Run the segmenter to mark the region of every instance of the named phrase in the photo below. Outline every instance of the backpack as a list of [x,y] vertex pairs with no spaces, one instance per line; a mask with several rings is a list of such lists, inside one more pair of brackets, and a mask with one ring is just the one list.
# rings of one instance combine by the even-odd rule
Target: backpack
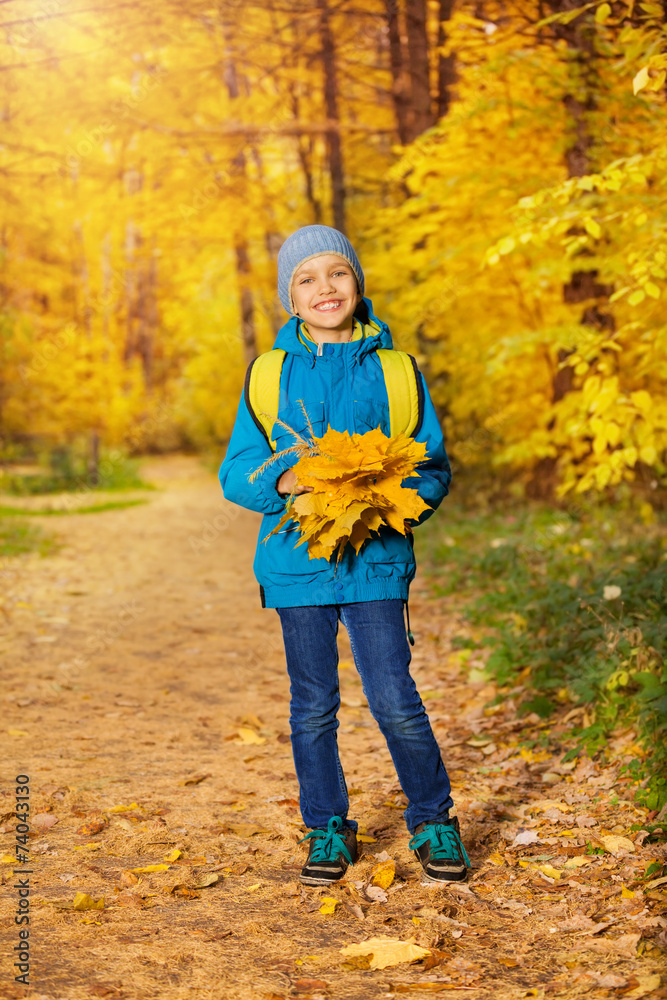
[[[382,367],[389,406],[390,436],[394,437],[402,431],[408,436],[416,436],[422,426],[424,406],[424,394],[417,364],[413,356],[401,351],[380,348],[376,352]],[[276,450],[276,443],[269,437],[276,418],[264,414],[277,414],[279,407],[280,379],[283,363],[287,352],[281,349],[274,349],[259,355],[253,360],[247,370],[244,390],[245,402],[252,419],[267,441],[272,451]]]

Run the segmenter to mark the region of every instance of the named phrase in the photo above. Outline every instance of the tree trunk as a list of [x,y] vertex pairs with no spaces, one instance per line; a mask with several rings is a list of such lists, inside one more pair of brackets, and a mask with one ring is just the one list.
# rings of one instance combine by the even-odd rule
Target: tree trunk
[[[297,153],[303,174],[306,198],[311,208],[314,223],[319,224],[322,220],[322,208],[320,199],[315,194],[312,165],[314,150],[314,140],[312,135],[305,135],[299,132],[296,136],[296,143]],[[293,81],[290,86],[292,112],[295,123],[300,117],[300,99]]]
[[327,132],[327,152],[331,184],[333,225],[337,229],[345,233],[345,188],[338,102],[338,89],[336,67],[336,49],[330,23],[330,13],[327,0],[318,0],[317,6],[320,12],[320,34],[322,59],[324,75],[324,98],[326,117],[332,127]]
[[[438,118],[445,116],[448,112],[451,105],[453,87],[456,81],[455,57],[453,53],[447,56],[439,54],[438,61],[438,81],[437,114]],[[451,18],[454,6],[454,0],[440,0],[439,12],[438,45],[440,49],[447,43],[447,23]]]
[[[77,262],[76,267],[78,280],[81,291],[81,322],[87,338],[90,342],[92,334],[92,309],[90,301],[90,290],[89,273],[82,226],[81,222],[78,218],[73,224],[73,228],[78,246]],[[87,485],[94,487],[100,484],[99,466],[99,456],[100,442],[99,433],[97,427],[92,427],[89,432],[88,439],[88,449],[86,465],[87,469]]]
[[[596,29],[592,15],[586,12],[568,24],[553,23],[555,38],[566,42],[571,73],[571,87],[563,98],[571,130],[571,142],[564,152],[569,177],[582,177],[595,168],[590,158],[594,141],[590,118],[596,107],[597,72]],[[572,273],[570,280],[563,287],[563,301],[572,304],[608,299],[614,286],[597,283],[597,270],[582,268]],[[546,457],[537,462],[527,488],[528,495],[536,499],[552,500],[556,485],[557,457]],[[558,402],[573,388],[574,372],[571,366],[563,364],[576,348],[559,348],[557,359],[558,366],[552,380],[552,405]],[[583,310],[580,320],[582,324],[614,332],[615,325],[613,316],[604,312],[598,301]],[[549,6],[553,13],[565,12],[584,6],[584,0],[550,0]],[[590,256],[590,251],[583,250],[581,256]]]
[[408,120],[408,96],[403,61],[401,39],[398,0],[385,0],[385,7],[389,41],[389,55],[392,84],[392,98],[395,112],[397,132],[402,145],[406,145],[410,140],[410,132]]
[[[258,148],[253,145],[251,150],[253,159],[256,166],[262,197],[262,209],[267,221],[264,236],[264,241],[267,255],[272,267],[275,278],[273,284],[274,288],[277,281],[277,257],[282,241],[278,228],[273,202],[269,197],[265,181],[264,166],[261,154]],[[283,324],[283,317],[282,308],[272,290],[267,302],[260,294],[263,310],[268,317],[274,337]]]
[[[247,366],[258,354],[258,349],[255,322],[254,302],[250,279],[251,271],[247,242],[242,232],[234,232],[234,246],[240,309],[241,329],[244,359]],[[228,26],[223,22],[222,26],[225,43],[223,79],[230,99],[235,101],[240,95],[239,80],[233,51],[229,38]],[[245,154],[242,147],[232,161],[230,173],[240,178],[244,188],[247,183],[246,169],[247,165]]]
[[408,52],[408,62],[410,79],[411,115],[410,129],[412,140],[436,122],[431,107],[429,63],[429,50],[427,28],[427,11],[426,0],[408,0],[406,7],[406,21]]
[[257,349],[254,318],[254,300],[249,283],[251,271],[247,250],[247,246],[239,241],[235,248],[237,272],[240,298],[242,333],[243,352],[246,366],[257,356]]

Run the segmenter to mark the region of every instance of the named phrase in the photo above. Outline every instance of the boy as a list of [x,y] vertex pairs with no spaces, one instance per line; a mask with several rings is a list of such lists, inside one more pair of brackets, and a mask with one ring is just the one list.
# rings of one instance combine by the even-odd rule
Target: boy
[[[309,854],[300,876],[305,884],[326,885],[343,877],[349,865],[357,860],[357,821],[348,818],[349,799],[337,747],[339,697],[337,636],[339,619],[345,625],[369,707],[387,741],[408,806],[403,815],[412,837],[409,844],[430,882],[464,881],[469,863],[453,808],[450,782],[423,705],[409,671],[411,656],[402,613],[416,569],[411,537],[384,525],[357,553],[348,545],[338,566],[323,558],[309,559],[306,545],[295,548],[297,524],[258,542],[253,568],[259,584],[263,607],[275,608],[280,618],[291,686],[291,738],[304,824],[308,827]],[[373,315],[371,302],[364,297],[364,274],[350,241],[335,229],[317,225],[299,229],[282,245],[278,259],[279,299],[291,317],[276,336],[275,347],[284,350],[277,417],[301,435],[309,433],[299,400],[303,400],[317,438],[330,426],[335,430],[362,433],[378,426],[390,435],[390,398],[378,349],[392,350],[389,328]],[[253,361],[247,372],[245,390],[219,477],[225,498],[264,515],[259,538],[264,539],[281,518],[289,491],[303,492],[292,467],[299,460],[295,452],[275,460],[251,484],[247,478],[272,454],[271,440],[277,453],[295,442],[289,430],[275,422],[268,436],[251,402]],[[451,474],[440,427],[423,378],[412,358],[420,416],[412,436],[428,447],[418,475],[404,480],[403,485],[416,489],[430,508],[406,529],[426,521],[447,494]]]

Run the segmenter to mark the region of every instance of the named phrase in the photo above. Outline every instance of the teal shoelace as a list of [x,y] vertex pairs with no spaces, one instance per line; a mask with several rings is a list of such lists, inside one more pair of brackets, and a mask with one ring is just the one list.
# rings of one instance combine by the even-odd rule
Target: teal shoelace
[[337,860],[337,856],[342,853],[347,859],[348,863],[352,863],[352,859],[343,836],[338,831],[343,825],[342,819],[338,816],[334,816],[329,820],[327,830],[319,829],[313,830],[298,842],[300,843],[312,838],[319,841],[314,848],[310,860],[319,863]]
[[426,824],[420,833],[413,836],[409,844],[409,849],[416,850],[429,841],[431,847],[430,856],[431,860],[458,860],[462,856],[467,866],[471,868],[471,864],[459,835],[454,828],[441,823]]

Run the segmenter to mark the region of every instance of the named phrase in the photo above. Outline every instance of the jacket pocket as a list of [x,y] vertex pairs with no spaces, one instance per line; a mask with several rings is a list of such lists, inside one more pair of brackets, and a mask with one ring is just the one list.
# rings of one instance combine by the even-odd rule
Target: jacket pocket
[[354,399],[354,417],[355,431],[362,434],[379,426],[385,435],[390,436],[389,415],[389,409],[388,404],[376,399]]

